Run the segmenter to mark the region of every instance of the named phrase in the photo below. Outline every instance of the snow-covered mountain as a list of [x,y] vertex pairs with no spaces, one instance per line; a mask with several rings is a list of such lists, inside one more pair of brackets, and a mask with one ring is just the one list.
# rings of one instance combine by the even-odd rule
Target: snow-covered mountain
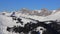
[[[25,27],[26,24],[31,24],[32,25],[34,23],[35,25],[40,24],[39,26],[36,26],[36,28],[35,29],[32,29],[33,31],[39,31],[40,34],[43,34],[43,32],[47,30],[46,28],[44,28],[45,26],[43,27],[43,25],[41,25],[42,23],[50,24],[50,23],[54,23],[49,21],[56,21],[56,23],[59,23],[60,26],[60,11],[56,11],[56,10],[50,11],[46,9],[42,9],[42,10],[33,10],[33,11],[30,11],[30,10],[24,8],[24,9],[22,9],[21,11],[18,11],[13,13],[13,12],[2,12],[0,13],[0,34],[20,34],[24,32],[18,33],[18,32],[13,32],[13,29],[15,25],[15,27],[20,26],[23,29]],[[11,27],[9,31],[7,31],[7,27]],[[30,30],[28,34],[31,34],[31,31]],[[27,34],[24,30],[25,34]],[[43,22],[40,24],[40,22]],[[42,30],[40,30],[42,28]],[[46,34],[48,34],[47,32]],[[33,28],[34,26],[32,27]],[[21,12],[21,11],[23,11]],[[59,31],[60,32],[60,30]],[[9,32],[9,31],[11,31]],[[28,26],[27,26],[28,27]],[[27,28],[28,29],[28,28]],[[35,30],[36,29],[36,30]],[[51,33],[50,34],[51,34]]]
[[23,8],[19,11],[21,11],[21,13],[33,15],[43,16],[47,16],[51,14],[52,12],[47,9],[44,8],[40,10],[31,10],[24,8]]

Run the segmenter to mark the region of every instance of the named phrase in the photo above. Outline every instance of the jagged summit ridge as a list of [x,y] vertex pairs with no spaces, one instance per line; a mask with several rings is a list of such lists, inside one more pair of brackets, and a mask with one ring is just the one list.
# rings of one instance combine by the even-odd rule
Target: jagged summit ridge
[[[60,12],[60,9],[54,10],[49,10],[45,8],[44,8],[40,10],[30,10],[26,8],[22,8],[21,10],[16,11],[16,13],[20,13],[24,14],[31,15],[43,16],[47,16],[53,14],[57,13],[55,12]],[[8,13],[7,12],[3,12],[1,13],[0,14]],[[15,12],[15,11],[14,10],[14,12]],[[12,12],[11,11],[11,13],[12,13]]]

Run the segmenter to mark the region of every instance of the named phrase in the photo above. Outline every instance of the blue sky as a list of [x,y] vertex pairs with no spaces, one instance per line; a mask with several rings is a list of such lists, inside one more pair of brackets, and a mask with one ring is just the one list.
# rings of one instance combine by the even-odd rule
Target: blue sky
[[38,9],[46,8],[50,10],[54,10],[55,9],[60,8],[60,0],[0,0],[0,11],[5,10],[10,10],[8,11],[16,10],[20,10],[22,8],[27,8],[32,10],[36,9],[40,10]]

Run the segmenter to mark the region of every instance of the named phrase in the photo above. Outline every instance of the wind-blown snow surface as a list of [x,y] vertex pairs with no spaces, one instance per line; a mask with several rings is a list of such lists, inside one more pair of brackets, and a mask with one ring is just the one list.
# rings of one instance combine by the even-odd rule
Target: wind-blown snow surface
[[[30,18],[41,21],[47,21],[52,20],[56,20],[60,21],[60,12],[56,12],[55,14],[51,14],[51,15],[45,17],[33,15],[28,15],[27,13],[27,15],[19,13],[16,12],[16,15],[14,15],[20,18],[24,20],[22,20],[24,23],[24,25],[19,24],[16,24],[16,21],[13,20],[11,16],[10,18],[11,13],[6,13],[6,15],[0,15],[0,34],[20,34],[18,33],[10,32],[6,31],[6,29],[8,26],[11,27],[16,26],[14,25],[25,27],[23,26],[28,22],[33,20],[29,20],[28,18]],[[35,21],[35,23],[36,23],[36,22]]]

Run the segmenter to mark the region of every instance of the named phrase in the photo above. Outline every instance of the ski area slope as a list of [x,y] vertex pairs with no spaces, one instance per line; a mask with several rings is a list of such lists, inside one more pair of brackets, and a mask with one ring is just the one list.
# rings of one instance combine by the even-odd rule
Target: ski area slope
[[[60,11],[55,13],[54,13],[48,16],[42,17],[44,16],[40,16],[32,15],[24,14],[16,12],[15,16],[18,18],[21,18],[23,22],[23,25],[19,24],[21,23],[17,23],[16,24],[17,20],[13,20],[12,17],[9,16],[13,13],[6,13],[6,15],[2,15],[1,13],[0,17],[0,34],[18,34],[20,33],[10,32],[6,31],[6,29],[8,26],[11,27],[16,26],[14,25],[24,27],[27,22],[29,23],[30,21],[36,23],[38,22],[31,20],[32,19],[41,21],[50,21],[48,20],[57,21],[55,20],[60,21]],[[39,29],[38,27],[37,29]],[[31,18],[31,19],[30,20],[30,18]],[[49,22],[47,22],[47,23],[48,23]]]
[[[1,15],[0,16],[0,23],[1,27],[0,25],[1,31],[0,33],[5,34],[16,34],[18,33],[14,33],[6,31],[7,27],[12,27],[16,25],[17,26],[19,26],[24,27],[26,23],[31,21],[33,20],[25,19],[27,18],[19,17],[20,18],[21,18],[24,23],[23,24],[22,26],[20,23],[16,23],[17,21],[16,19],[16,21],[12,19],[12,17]],[[35,20],[34,22],[36,23]]]

